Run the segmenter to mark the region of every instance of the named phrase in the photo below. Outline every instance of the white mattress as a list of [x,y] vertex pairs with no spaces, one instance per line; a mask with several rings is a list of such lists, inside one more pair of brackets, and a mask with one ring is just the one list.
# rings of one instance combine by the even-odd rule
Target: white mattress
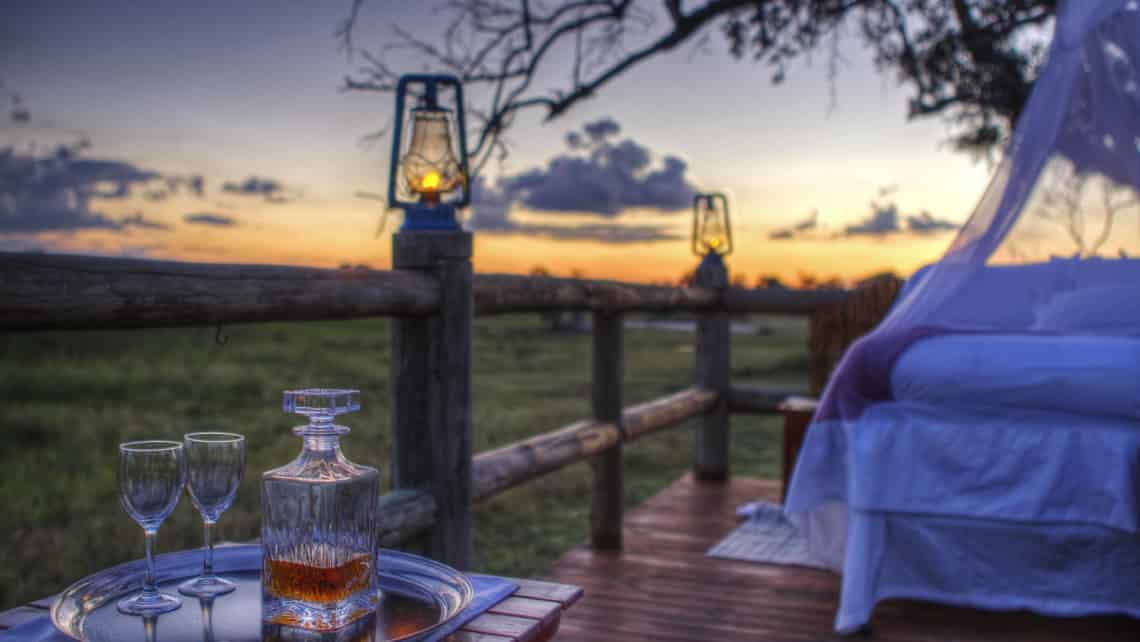
[[1085,415],[1130,417],[1140,419],[1140,339],[1124,337],[1023,335],[941,335],[920,340],[906,349],[896,362],[891,375],[892,392],[896,400],[959,406],[1005,406],[1070,412]]

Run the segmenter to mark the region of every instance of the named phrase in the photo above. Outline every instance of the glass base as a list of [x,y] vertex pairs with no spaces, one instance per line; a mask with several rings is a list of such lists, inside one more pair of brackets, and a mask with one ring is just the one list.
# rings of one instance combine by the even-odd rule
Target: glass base
[[236,589],[236,585],[230,581],[214,575],[200,576],[186,581],[179,585],[178,590],[181,594],[193,597],[211,597],[230,593]]
[[361,619],[374,615],[382,597],[379,590],[369,589],[357,593],[344,600],[328,603],[319,603],[285,599],[269,595],[264,596],[262,605],[263,621],[270,624],[313,631],[335,631]]
[[149,593],[143,592],[136,595],[120,600],[117,604],[118,611],[126,615],[141,616],[154,616],[173,611],[181,607],[182,603],[181,599],[171,594],[158,592]]
[[370,642],[384,639],[381,633],[376,630],[378,616],[374,613],[333,631],[317,631],[285,626],[262,621],[262,642]]

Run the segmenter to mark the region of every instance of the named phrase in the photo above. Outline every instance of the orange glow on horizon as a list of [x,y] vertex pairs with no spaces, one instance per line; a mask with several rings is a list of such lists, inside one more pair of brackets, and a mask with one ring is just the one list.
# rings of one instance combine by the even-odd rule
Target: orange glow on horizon
[[[29,239],[51,251],[130,256],[211,263],[284,264],[334,268],[344,265],[365,265],[378,269],[390,268],[390,234],[399,223],[396,215],[382,235],[375,235],[380,213],[375,206],[334,194],[313,194],[309,201],[275,205],[246,202],[220,214],[234,214],[235,222],[226,226],[190,225],[183,214],[202,205],[190,197],[148,204],[148,218],[167,226],[162,229],[125,228],[121,230],[91,229],[67,233],[47,233]],[[763,277],[775,277],[792,286],[801,282],[806,275],[822,281],[836,277],[849,282],[887,269],[904,276],[941,256],[954,234],[916,236],[896,233],[886,238],[842,235],[843,223],[861,216],[862,205],[851,205],[851,215],[829,221],[830,227],[812,237],[771,241],[769,234],[789,222],[769,219],[760,205],[775,197],[751,196],[738,198],[736,208],[745,213],[736,220],[735,251],[728,259],[730,275],[752,287]],[[635,210],[622,215],[621,221],[633,226],[654,226],[675,238],[653,242],[609,243],[592,240],[556,239],[517,232],[488,230],[475,232],[474,268],[479,272],[527,274],[539,266],[557,276],[580,274],[588,278],[638,282],[675,283],[696,267],[698,259],[691,254],[687,217]],[[556,230],[559,226],[594,225],[599,219],[588,215],[552,214],[512,210],[509,221],[524,229]],[[105,212],[112,219],[128,216],[144,204],[121,200]],[[438,171],[424,173],[419,182],[427,187],[445,179]],[[701,239],[713,251],[723,246],[726,240],[714,234]]]
[[[135,256],[197,262],[300,265],[334,268],[344,265],[365,265],[378,269],[390,269],[390,237],[350,234],[355,228],[347,227],[344,234],[297,233],[251,227],[220,231],[194,229],[156,235],[153,241],[105,231],[45,236],[53,251]],[[579,274],[587,278],[640,282],[674,283],[696,267],[699,260],[691,254],[688,239],[652,243],[612,244],[590,241],[535,238],[519,234],[476,233],[473,261],[476,272],[526,274],[540,266],[558,277]],[[889,240],[866,239],[771,241],[764,235],[741,235],[736,252],[728,258],[730,275],[753,287],[762,276],[774,276],[790,286],[799,283],[803,274],[825,279],[836,276],[848,282],[887,269],[906,276],[925,263],[938,259],[949,243],[953,235],[930,237],[899,237]]]

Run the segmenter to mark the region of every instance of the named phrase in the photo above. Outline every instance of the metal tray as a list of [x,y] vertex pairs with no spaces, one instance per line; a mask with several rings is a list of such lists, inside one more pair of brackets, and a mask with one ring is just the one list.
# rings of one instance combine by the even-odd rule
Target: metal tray
[[[457,615],[472,600],[473,587],[465,576],[454,569],[422,557],[391,550],[381,550],[378,559],[378,583],[384,595],[376,615],[358,621],[336,632],[319,634],[298,629],[262,623],[260,573],[262,558],[259,545],[240,545],[215,548],[214,570],[239,585],[236,591],[208,600],[184,596],[181,609],[151,619],[122,615],[116,610],[117,599],[141,589],[146,564],[140,560],[113,567],[78,581],[63,592],[50,611],[54,626],[70,637],[88,642],[246,642],[277,640],[319,640],[323,642],[374,641],[409,642],[423,639]],[[177,584],[201,572],[202,550],[190,550],[156,556],[157,579],[161,590],[177,594]]]

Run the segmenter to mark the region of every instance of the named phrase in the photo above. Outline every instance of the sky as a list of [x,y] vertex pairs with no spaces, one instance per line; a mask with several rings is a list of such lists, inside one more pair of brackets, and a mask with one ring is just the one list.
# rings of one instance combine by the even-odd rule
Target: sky
[[[394,110],[392,95],[342,91],[343,79],[363,62],[342,52],[334,33],[350,2],[105,1],[91,2],[7,2],[0,26],[0,163],[0,249],[102,254],[197,261],[388,267],[392,218],[378,235],[383,204],[358,195],[385,191],[390,142],[365,139],[388,123]],[[688,239],[692,191],[721,191],[729,194],[736,247],[729,268],[749,281],[770,273],[793,282],[803,273],[850,279],[888,269],[905,274],[940,256],[981,195],[993,167],[949,150],[947,125],[937,120],[906,122],[907,91],[876,70],[852,37],[833,88],[823,60],[797,62],[782,85],[772,86],[765,66],[732,59],[722,38],[712,29],[703,46],[684,46],[635,68],[560,118],[544,125],[535,114],[522,117],[510,133],[511,153],[505,162],[492,162],[476,185],[476,204],[464,217],[476,236],[475,268],[485,272],[527,272],[540,264],[554,273],[638,281],[674,280],[695,265]],[[430,37],[441,28],[431,3],[373,0],[365,5],[356,43],[368,49],[391,41],[393,24]],[[423,60],[404,54],[408,71],[426,71]]]

